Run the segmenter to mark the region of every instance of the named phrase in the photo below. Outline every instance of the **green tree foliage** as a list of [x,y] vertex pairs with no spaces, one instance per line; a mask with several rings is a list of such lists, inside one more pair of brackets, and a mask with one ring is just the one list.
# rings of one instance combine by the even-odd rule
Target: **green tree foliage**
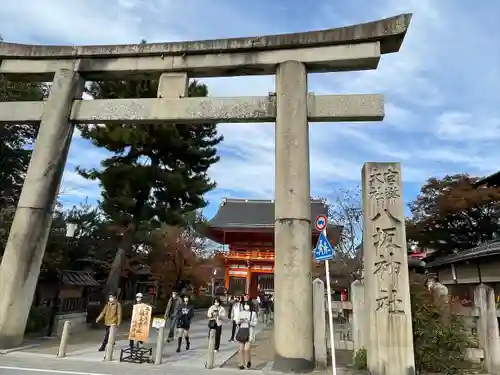
[[412,275],[410,289],[411,295],[412,317],[416,369],[419,374],[434,373],[449,375],[459,374],[470,366],[466,359],[466,349],[472,345],[472,338],[459,315],[454,314],[449,304],[441,297],[426,289],[423,276]]
[[[98,208],[94,207],[86,202],[74,207],[69,211],[64,211],[59,204],[53,216],[52,226],[42,264],[41,271],[45,273],[55,273],[60,270],[69,269],[76,260],[81,259],[93,259],[111,262],[114,256],[117,239],[108,228],[108,224],[100,213]],[[68,235],[67,229],[70,224],[75,225],[76,229],[72,235]]]
[[[13,217],[31,155],[31,148],[36,137],[38,128],[33,124],[5,124],[0,126],[0,255],[2,255],[4,250]],[[46,95],[46,88],[43,84],[12,82],[7,80],[4,76],[0,75],[0,101],[37,101],[42,100]]]
[[479,179],[463,174],[446,176],[442,179],[430,178],[422,188],[420,194],[415,201],[410,204],[411,217],[407,222],[407,236],[409,241],[416,241],[419,247],[437,250],[439,255],[449,254],[458,251],[472,248],[496,237],[500,232],[499,218],[500,214],[500,188],[484,186],[477,187],[473,185]]
[[[209,179],[207,172],[210,166],[220,160],[216,154],[216,146],[223,138],[217,134],[216,124],[177,124],[173,125],[145,124],[138,125],[122,124],[115,124],[104,127],[80,127],[82,137],[90,140],[95,145],[112,153],[110,157],[103,160],[101,169],[79,170],[82,176],[89,179],[99,180],[102,191],[100,206],[106,217],[110,219],[121,233],[122,239],[110,276],[110,288],[116,287],[124,257],[132,252],[133,245],[144,240],[144,233],[148,234],[162,223],[174,226],[183,226],[186,215],[205,206],[204,194],[215,187],[215,183]],[[157,98],[158,80],[93,82],[88,92],[96,99],[141,98]],[[192,80],[189,86],[189,97],[206,97],[209,89],[204,85]]]

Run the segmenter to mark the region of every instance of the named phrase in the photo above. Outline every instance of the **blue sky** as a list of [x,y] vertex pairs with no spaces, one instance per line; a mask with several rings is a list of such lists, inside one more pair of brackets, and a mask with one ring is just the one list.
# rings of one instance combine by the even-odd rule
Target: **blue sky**
[[[248,36],[303,31],[344,26],[410,12],[415,14],[400,53],[383,56],[377,71],[309,75],[309,91],[321,94],[354,93],[383,93],[386,98],[386,119],[379,123],[363,123],[311,124],[311,183],[313,196],[332,196],[339,187],[354,187],[360,183],[361,167],[365,161],[400,161],[403,167],[405,201],[414,200],[421,185],[428,177],[465,172],[475,175],[485,175],[500,169],[500,153],[497,146],[500,139],[500,58],[498,18],[500,3],[488,0],[472,2],[417,0],[340,1],[256,0],[248,1],[218,0],[17,0],[0,2],[0,33],[6,41],[39,44],[91,44],[136,43],[142,39],[158,42]],[[219,187],[207,196],[210,204],[206,211],[208,218],[213,215],[223,197],[272,198],[274,193],[274,127],[270,124],[225,124],[219,127],[226,140],[220,146],[221,161],[209,172]],[[105,154],[75,134],[63,182],[63,200],[67,206],[83,200],[97,201],[100,193],[95,183],[84,180],[75,173],[75,166],[96,167]],[[208,85],[212,96],[266,95],[274,91],[274,78],[266,76],[201,80]]]

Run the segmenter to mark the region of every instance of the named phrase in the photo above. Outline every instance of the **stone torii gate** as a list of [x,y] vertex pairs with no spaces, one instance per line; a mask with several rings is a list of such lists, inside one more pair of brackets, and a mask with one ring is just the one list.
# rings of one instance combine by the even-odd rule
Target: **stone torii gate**
[[[16,347],[21,343],[34,293],[51,224],[53,206],[64,168],[75,124],[146,123],[201,123],[276,122],[275,219],[275,290],[275,369],[285,371],[304,371],[313,366],[313,328],[312,313],[309,139],[308,122],[381,121],[384,116],[383,95],[315,95],[307,91],[307,73],[316,73],[376,69],[382,54],[398,52],[412,17],[409,13],[374,22],[327,30],[270,36],[170,43],[96,46],[47,46],[0,43],[0,72],[10,79],[37,82],[53,82],[48,100],[41,102],[0,102],[0,124],[40,123],[40,129],[0,268],[0,348]],[[215,77],[276,74],[276,95],[257,97],[207,98],[186,98],[188,79],[196,77]],[[148,99],[81,100],[84,82],[114,78],[125,79],[139,77],[159,78],[158,98]]]

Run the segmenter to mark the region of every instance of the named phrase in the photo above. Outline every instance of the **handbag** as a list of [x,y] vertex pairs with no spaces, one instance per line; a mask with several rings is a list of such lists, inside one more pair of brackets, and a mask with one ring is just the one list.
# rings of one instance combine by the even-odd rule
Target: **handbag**
[[217,327],[217,323],[215,319],[210,319],[208,322],[208,328],[211,329],[216,329]]
[[241,343],[245,343],[249,341],[250,337],[250,328],[246,327],[239,327],[238,331],[235,338],[236,340],[237,341]]
[[[240,326],[237,333],[235,338],[237,342],[245,343],[250,341],[250,327],[241,327],[241,324]],[[250,319],[251,321],[252,317],[253,312],[251,312],[250,315]]]

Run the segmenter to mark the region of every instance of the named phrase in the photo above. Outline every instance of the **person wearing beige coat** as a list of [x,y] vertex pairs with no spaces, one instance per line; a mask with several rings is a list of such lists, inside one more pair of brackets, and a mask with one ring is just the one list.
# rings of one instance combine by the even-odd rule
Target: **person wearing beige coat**
[[114,326],[118,327],[121,323],[122,319],[122,309],[121,304],[117,301],[116,296],[110,294],[108,302],[96,320],[96,324],[97,323],[104,319],[104,324],[106,327],[104,338],[102,343],[98,351],[104,351],[107,344],[108,343],[110,327]]

